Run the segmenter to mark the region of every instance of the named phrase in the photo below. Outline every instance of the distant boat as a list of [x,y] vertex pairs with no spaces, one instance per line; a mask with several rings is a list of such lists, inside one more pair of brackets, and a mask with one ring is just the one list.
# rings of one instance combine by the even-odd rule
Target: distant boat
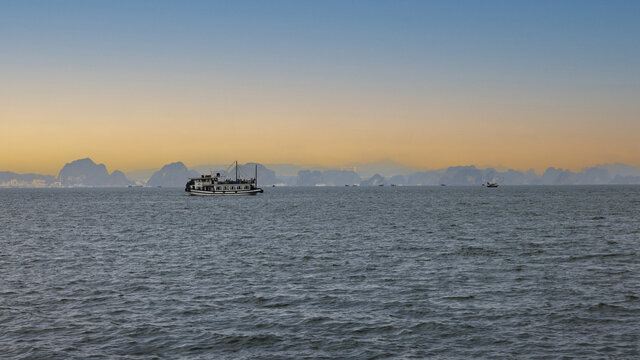
[[440,184],[440,186],[446,186],[446,184]]
[[257,186],[257,164],[255,168],[255,177],[250,179],[242,179],[238,178],[238,163],[236,160],[235,165],[235,179],[227,179],[226,176],[221,176],[219,172],[215,176],[211,175],[200,175],[202,177],[190,178],[186,185],[185,190],[190,195],[219,196],[240,195],[255,195],[264,191]]
[[488,187],[493,188],[497,188],[499,186],[497,182],[487,182],[485,186]]

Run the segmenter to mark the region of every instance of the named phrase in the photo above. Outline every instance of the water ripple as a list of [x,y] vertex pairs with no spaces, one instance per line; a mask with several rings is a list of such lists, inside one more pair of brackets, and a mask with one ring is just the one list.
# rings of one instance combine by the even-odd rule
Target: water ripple
[[506,187],[493,191],[475,187],[371,188],[274,188],[257,197],[212,199],[185,196],[179,189],[0,189],[0,348],[2,357],[21,359],[46,358],[265,358],[639,358],[640,270],[639,241],[640,186],[604,186],[600,187]]

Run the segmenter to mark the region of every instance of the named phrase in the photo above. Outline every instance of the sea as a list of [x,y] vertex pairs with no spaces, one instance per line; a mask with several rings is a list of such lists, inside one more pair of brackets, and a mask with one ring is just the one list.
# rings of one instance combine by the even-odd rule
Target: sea
[[386,187],[268,187],[262,195],[242,197],[188,197],[182,189],[138,188],[0,189],[0,357],[10,359],[443,359],[640,359],[640,186],[612,186]]

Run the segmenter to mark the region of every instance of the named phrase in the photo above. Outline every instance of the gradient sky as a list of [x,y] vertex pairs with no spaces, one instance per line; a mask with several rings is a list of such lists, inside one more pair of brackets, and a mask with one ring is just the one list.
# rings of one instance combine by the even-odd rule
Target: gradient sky
[[477,164],[541,170],[549,166],[575,169],[610,162],[640,165],[640,1],[148,1],[0,1],[0,170],[55,174],[67,161],[87,157],[122,171],[159,167],[174,160],[189,164],[245,162],[314,164],[337,167],[350,163],[389,159],[424,169]]

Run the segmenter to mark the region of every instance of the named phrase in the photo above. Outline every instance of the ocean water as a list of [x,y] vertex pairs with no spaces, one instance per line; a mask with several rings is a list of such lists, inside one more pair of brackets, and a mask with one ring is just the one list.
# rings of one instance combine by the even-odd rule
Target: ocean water
[[189,197],[180,189],[135,188],[117,189],[0,189],[0,357],[20,359],[119,358],[234,358],[533,358],[640,358],[640,186],[546,187],[503,187],[492,189],[480,187],[266,188],[265,193],[254,197]]

